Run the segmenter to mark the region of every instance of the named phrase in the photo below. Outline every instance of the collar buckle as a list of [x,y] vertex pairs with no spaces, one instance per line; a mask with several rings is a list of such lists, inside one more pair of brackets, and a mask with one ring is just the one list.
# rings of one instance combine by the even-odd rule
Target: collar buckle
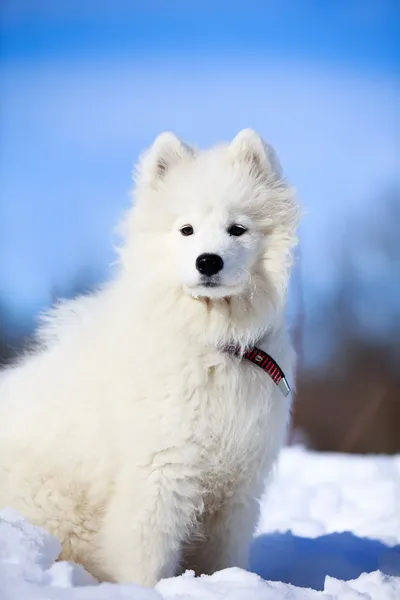
[[291,389],[287,381],[285,376],[283,376],[280,380],[278,384],[278,388],[279,388],[284,397],[286,397],[290,394],[291,390]]

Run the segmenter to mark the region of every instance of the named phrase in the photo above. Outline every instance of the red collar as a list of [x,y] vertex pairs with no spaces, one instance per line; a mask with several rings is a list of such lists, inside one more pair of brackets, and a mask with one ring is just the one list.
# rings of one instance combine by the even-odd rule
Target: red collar
[[290,394],[291,389],[285,376],[282,370],[272,357],[262,350],[256,347],[251,348],[242,353],[238,347],[232,347],[232,346],[225,349],[234,355],[243,357],[262,369],[268,374],[279,388],[282,394],[286,397]]

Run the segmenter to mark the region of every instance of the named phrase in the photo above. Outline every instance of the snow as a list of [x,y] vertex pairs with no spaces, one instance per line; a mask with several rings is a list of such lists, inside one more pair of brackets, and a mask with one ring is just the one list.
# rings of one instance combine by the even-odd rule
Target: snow
[[261,518],[251,551],[251,573],[235,568],[218,572],[211,576],[194,577],[194,573],[189,571],[182,576],[160,581],[154,589],[147,589],[134,585],[99,584],[79,566],[64,562],[55,562],[60,550],[60,543],[44,531],[32,525],[11,509],[0,511],[0,600],[262,600],[397,600],[400,596],[400,456],[369,456],[365,457],[315,453],[296,447],[283,449],[275,480],[262,502]]
[[397,565],[396,575],[400,575],[400,499],[400,456],[354,456],[316,453],[302,451],[297,448],[287,448],[281,455],[278,476],[263,501],[258,533],[252,547],[252,568],[264,578],[284,581],[323,590],[325,574],[342,579],[356,578],[364,571],[381,570],[390,574]]

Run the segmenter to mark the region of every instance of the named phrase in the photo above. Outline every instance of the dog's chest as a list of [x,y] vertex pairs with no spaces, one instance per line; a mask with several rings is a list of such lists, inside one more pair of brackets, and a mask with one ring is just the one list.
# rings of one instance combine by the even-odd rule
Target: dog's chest
[[257,367],[241,363],[237,359],[225,358],[221,363],[209,368],[206,385],[199,391],[201,410],[195,425],[194,434],[201,449],[200,455],[204,465],[204,475],[210,488],[217,486],[233,486],[250,477],[262,467],[268,441],[269,430],[278,416],[274,414],[273,388],[270,381],[265,373],[257,372]]

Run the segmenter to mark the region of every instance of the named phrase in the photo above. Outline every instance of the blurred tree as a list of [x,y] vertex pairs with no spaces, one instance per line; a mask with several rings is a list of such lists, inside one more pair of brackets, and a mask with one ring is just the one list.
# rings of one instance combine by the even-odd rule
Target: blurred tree
[[333,347],[333,358],[315,372],[301,370],[298,379],[298,390],[294,414],[294,427],[300,429],[313,447],[323,450],[357,452],[400,452],[400,237],[399,233],[400,215],[400,189],[395,187],[383,192],[376,206],[378,211],[360,225],[351,222],[341,250],[341,274],[336,291],[322,307]]
[[14,344],[12,345],[10,341],[7,337],[5,333],[5,326],[7,315],[6,310],[4,305],[0,300],[0,368],[4,365],[8,364],[16,354],[16,349]]

